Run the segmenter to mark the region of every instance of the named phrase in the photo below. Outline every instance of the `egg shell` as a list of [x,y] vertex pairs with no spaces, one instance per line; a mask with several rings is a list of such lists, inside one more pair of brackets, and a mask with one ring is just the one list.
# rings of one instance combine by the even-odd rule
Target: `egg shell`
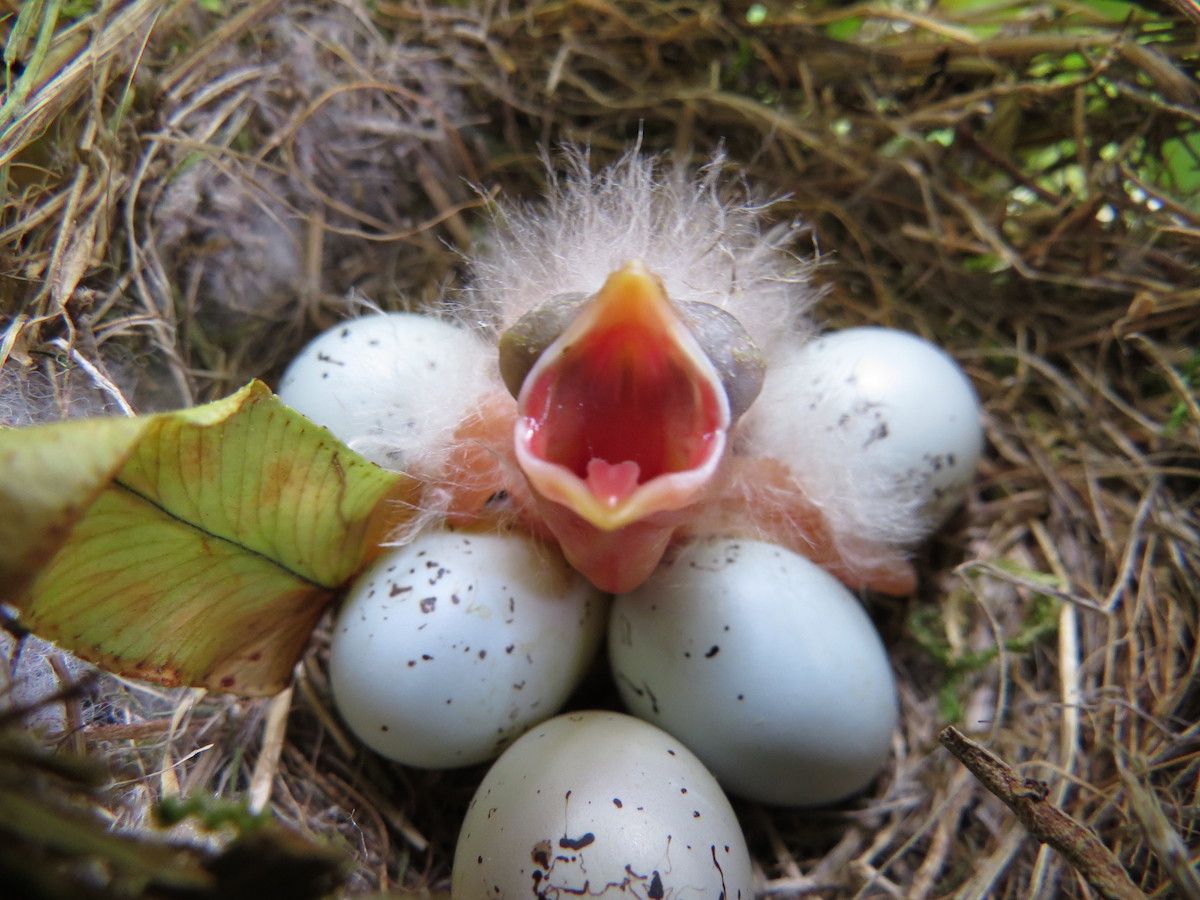
[[786,549],[762,542],[716,538],[684,544],[640,588],[616,598],[610,619],[609,658],[622,699],[633,713],[671,733],[697,754],[730,793],[773,805],[819,805],[839,800],[864,789],[886,764],[897,717],[896,687],[885,648],[861,604],[844,586],[811,562]]
[[866,326],[828,334],[806,343],[795,343],[771,361],[763,390],[746,421],[747,444],[788,464],[812,501],[820,506],[839,535],[865,540],[909,544],[927,537],[959,505],[972,482],[983,442],[978,401],[970,380],[943,350],[910,333]]
[[651,725],[620,713],[589,711],[561,715],[531,730],[507,750],[484,777],[468,809],[457,844],[452,877],[452,896],[461,900],[495,897],[557,898],[566,896],[749,900],[754,896],[750,857],[735,815],[713,776],[680,742]]
[[489,385],[488,365],[494,367],[495,348],[489,350],[477,336],[442,319],[409,313],[371,314],[346,321],[316,336],[287,367],[276,392],[285,403],[322,426],[370,460],[388,468],[401,469],[451,431],[463,418],[472,403]]
[[345,722],[370,747],[388,758],[413,766],[443,768],[471,765],[494,757],[524,730],[557,712],[592,661],[603,634],[609,600],[572,570],[557,551],[522,535],[427,532],[401,548],[383,554],[354,582],[336,619],[331,643],[330,676],[335,704]]

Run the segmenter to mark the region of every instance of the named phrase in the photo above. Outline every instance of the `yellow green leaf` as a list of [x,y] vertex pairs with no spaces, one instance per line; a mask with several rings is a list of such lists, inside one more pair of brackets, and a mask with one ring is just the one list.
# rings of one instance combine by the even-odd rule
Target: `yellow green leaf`
[[284,685],[321,612],[340,588],[372,556],[381,537],[411,508],[417,486],[412,479],[382,470],[352,452],[326,431],[280,403],[262,383],[254,382],[228,398],[189,410],[129,419],[94,419],[0,432],[0,598],[20,609],[22,621],[35,632],[112,671],[169,685],[186,684],[246,694],[273,693]]
[[145,426],[145,420],[129,419],[71,421],[36,429],[0,430],[0,583],[5,596],[17,594],[42,560],[48,557],[64,539],[72,523],[110,481]]

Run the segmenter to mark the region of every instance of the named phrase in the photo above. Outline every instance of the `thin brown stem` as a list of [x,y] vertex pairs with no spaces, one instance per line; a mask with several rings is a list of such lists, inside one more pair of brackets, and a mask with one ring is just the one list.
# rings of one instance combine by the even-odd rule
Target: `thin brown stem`
[[953,727],[949,725],[939,733],[939,740],[984,786],[1007,805],[1035,838],[1060,852],[1100,895],[1111,900],[1144,900],[1146,895],[1135,885],[1119,861],[1091,830],[1081,825],[1047,799],[1049,788],[1044,782],[1022,777],[994,754]]

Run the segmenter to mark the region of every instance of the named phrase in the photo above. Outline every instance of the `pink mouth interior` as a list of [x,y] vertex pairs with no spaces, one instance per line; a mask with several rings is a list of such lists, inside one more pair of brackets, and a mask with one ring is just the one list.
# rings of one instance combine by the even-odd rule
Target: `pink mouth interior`
[[721,424],[721,407],[712,384],[670,336],[644,322],[619,321],[598,327],[577,343],[564,349],[558,359],[540,372],[524,398],[524,416],[529,429],[528,448],[537,457],[565,468],[587,484],[592,493],[612,506],[629,496],[640,486],[660,476],[696,468],[710,456]]

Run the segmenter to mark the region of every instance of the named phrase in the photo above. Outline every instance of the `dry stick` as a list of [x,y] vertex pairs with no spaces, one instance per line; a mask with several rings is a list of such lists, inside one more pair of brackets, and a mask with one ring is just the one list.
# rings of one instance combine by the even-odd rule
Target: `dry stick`
[[1044,783],[1020,777],[1013,769],[984,747],[968,738],[952,726],[946,726],[939,735],[940,742],[990,791],[1005,803],[1035,838],[1059,851],[1100,895],[1111,900],[1145,900],[1146,895],[1134,884],[1121,864],[1090,830],[1082,826],[1047,799],[1048,788]]

